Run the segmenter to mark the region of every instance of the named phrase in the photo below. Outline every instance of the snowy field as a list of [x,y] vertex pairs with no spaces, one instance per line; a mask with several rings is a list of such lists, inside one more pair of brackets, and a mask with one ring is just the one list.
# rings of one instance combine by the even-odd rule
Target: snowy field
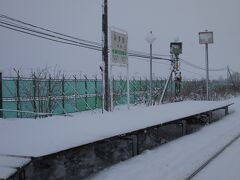
[[[129,110],[125,109],[104,114],[88,112],[89,113],[77,113],[70,117],[64,117],[56,116],[43,119],[0,119],[0,175],[6,176],[17,170],[11,167],[19,167],[29,162],[31,157],[38,157],[61,151],[107,138],[137,130],[194,115],[227,105],[233,101],[210,102],[204,101],[188,101],[149,107],[133,107]],[[202,135],[195,135],[182,138],[174,143],[170,143],[163,147],[154,151],[147,152],[129,161],[122,165],[123,170],[119,170],[114,174],[115,170],[105,173],[99,175],[99,179],[105,179],[106,173],[109,180],[117,177],[121,179],[136,179],[134,176],[145,179],[153,179],[159,177],[159,168],[165,167],[166,174],[169,174],[167,166],[172,166],[166,162],[171,162],[176,159],[178,163],[173,168],[180,172],[182,168],[186,170],[185,165],[182,167],[183,160],[188,158],[189,153],[193,154],[201,149],[203,150],[210,145],[209,150],[205,151],[207,156],[212,153],[234,135],[234,128],[232,132],[223,135],[223,140],[214,146],[210,146],[213,138],[218,139],[221,134],[217,129],[213,130],[207,130],[210,128],[215,128],[211,126],[202,131]],[[228,126],[232,120],[234,125],[235,121],[229,117],[234,117],[235,113],[228,117],[229,120],[224,121]],[[153,176],[145,177],[148,173],[144,173],[148,170],[153,170]],[[132,170],[127,173],[123,172],[131,165]],[[192,161],[193,167],[197,167],[199,163]],[[123,178],[119,176],[118,172],[127,175]],[[136,168],[132,162],[139,161]],[[187,147],[191,147],[189,152],[185,153]],[[154,167],[158,167],[157,173],[154,173]],[[27,156],[28,158],[15,157],[15,155],[19,156]],[[222,126],[223,131],[231,129],[231,127],[225,129]],[[163,154],[167,155],[159,155],[157,159],[155,154]],[[150,158],[141,161],[145,156]],[[180,145],[183,140],[187,144]],[[144,175],[138,173],[139,169]],[[197,161],[201,162],[201,156]],[[212,131],[216,133],[211,136]],[[192,145],[192,141],[197,143]],[[174,108],[174,113],[171,112]],[[13,157],[7,155],[14,155]],[[180,165],[181,168],[176,167]]]
[[[93,177],[92,180],[123,180],[121,179],[130,180],[136,179],[141,180],[157,180],[161,179],[168,180],[184,180],[214,154],[232,139],[240,133],[240,98],[234,98],[233,100],[235,104],[231,108],[231,114],[225,117],[221,120],[205,127],[196,133],[185,136],[159,147],[153,150],[149,150],[140,155],[106,169]],[[216,159],[207,166],[205,170],[200,173],[200,174],[194,178],[198,180],[215,179],[223,179],[240,180],[240,160],[239,156],[240,148],[240,140],[238,140]]]

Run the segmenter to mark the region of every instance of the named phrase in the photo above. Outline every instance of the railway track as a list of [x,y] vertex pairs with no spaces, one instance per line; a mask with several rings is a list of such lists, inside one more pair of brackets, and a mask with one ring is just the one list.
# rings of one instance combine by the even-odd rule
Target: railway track
[[186,178],[186,180],[190,180],[194,177],[200,172],[210,163],[215,159],[223,152],[225,151],[225,149],[232,145],[234,142],[240,138],[240,133],[236,136],[224,146],[212,156],[206,161],[198,168],[191,174]]

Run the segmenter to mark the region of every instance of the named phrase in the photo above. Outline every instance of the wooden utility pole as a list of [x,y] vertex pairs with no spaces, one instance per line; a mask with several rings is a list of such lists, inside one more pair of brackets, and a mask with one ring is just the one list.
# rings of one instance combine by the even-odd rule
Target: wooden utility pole
[[110,89],[109,74],[108,53],[108,2],[107,0],[103,0],[103,6],[102,23],[103,45],[102,54],[104,65],[104,101],[104,108],[106,111],[110,111]]

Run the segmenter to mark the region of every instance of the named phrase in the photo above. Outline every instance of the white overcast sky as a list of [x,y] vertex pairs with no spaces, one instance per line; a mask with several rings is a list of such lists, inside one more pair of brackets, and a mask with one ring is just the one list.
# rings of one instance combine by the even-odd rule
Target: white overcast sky
[[[204,45],[199,45],[198,40],[198,32],[206,30],[214,31],[214,44],[209,45],[209,62],[210,68],[221,68],[229,65],[232,70],[236,71],[240,70],[239,48],[240,38],[240,0],[109,0],[109,26],[113,26],[118,27],[127,31],[129,36],[129,49],[138,51],[149,52],[149,46],[145,39],[148,33],[151,29],[157,38],[153,45],[153,53],[162,54],[169,54],[169,45],[177,36],[183,43],[183,51],[182,58],[201,67],[205,67],[205,50]],[[46,66],[52,67],[57,66],[68,74],[87,74],[90,76],[96,74],[100,75],[99,68],[102,62],[101,57],[101,53],[90,50],[77,47],[59,44],[9,30],[0,27],[0,68],[5,74],[9,74],[10,70],[14,68],[20,69],[24,72],[30,72],[31,69],[42,68]],[[101,42],[101,28],[102,0],[0,0],[0,14],[4,14],[17,19],[53,30],[85,39],[93,41]],[[134,58],[129,58],[130,75],[149,77],[149,62]],[[183,77],[188,78],[198,78],[205,77],[205,71],[196,69],[183,63],[181,64]],[[164,62],[154,63],[153,72],[156,76],[167,77],[170,66]],[[219,72],[210,72],[210,77],[215,78],[219,76],[226,77],[226,71]],[[114,70],[117,74],[120,70]]]

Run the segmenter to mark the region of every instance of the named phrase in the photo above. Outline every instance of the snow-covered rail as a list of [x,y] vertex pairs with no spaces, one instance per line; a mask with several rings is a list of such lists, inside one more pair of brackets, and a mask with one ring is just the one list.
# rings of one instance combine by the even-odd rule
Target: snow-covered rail
[[210,163],[222,153],[226,150],[225,149],[232,145],[232,144],[240,138],[240,133],[236,136],[224,146],[212,156],[206,161],[198,168],[190,175],[186,178],[186,180],[190,180],[194,177],[201,171]]

